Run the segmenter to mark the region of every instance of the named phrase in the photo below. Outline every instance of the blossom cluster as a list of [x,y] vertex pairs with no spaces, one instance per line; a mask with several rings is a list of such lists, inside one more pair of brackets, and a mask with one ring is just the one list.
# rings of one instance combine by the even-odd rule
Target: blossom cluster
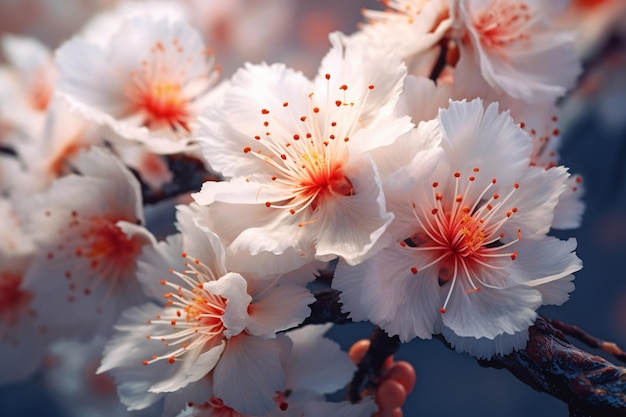
[[[559,164],[559,100],[576,84],[580,69],[573,36],[552,23],[566,9],[567,1],[509,0],[388,0],[385,11],[365,10],[361,28],[353,34],[330,33],[330,47],[312,80],[281,63],[245,63],[227,77],[212,46],[224,29],[259,48],[279,34],[268,31],[265,38],[247,39],[236,24],[250,18],[243,8],[228,10],[202,2],[124,2],[92,19],[80,32],[53,51],[33,38],[4,35],[2,45],[7,62],[0,70],[0,211],[0,320],[1,384],[27,379],[42,367],[47,349],[60,341],[106,340],[96,373],[111,375],[123,406],[165,416],[371,416],[378,408],[371,397],[358,404],[325,402],[324,395],[347,385],[356,368],[334,342],[323,337],[329,326],[302,326],[315,299],[310,287],[320,269],[335,266],[332,288],[339,291],[343,310],[353,321],[369,321],[404,342],[441,335],[455,349],[483,359],[524,348],[540,306],[564,304],[574,287],[574,273],[582,268],[574,239],[562,240],[549,235],[550,230],[578,228],[583,211],[581,178]],[[165,202],[176,209],[175,233],[158,234],[159,209],[144,202],[147,189],[158,194],[177,177],[168,161],[179,154],[198,161],[220,181],[206,181],[194,192]],[[285,12],[275,1],[269,14]]]

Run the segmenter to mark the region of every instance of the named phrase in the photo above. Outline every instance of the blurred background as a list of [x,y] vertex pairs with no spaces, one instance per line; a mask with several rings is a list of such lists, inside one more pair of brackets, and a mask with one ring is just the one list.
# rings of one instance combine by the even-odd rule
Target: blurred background
[[[585,68],[579,87],[563,100],[561,163],[584,178],[586,210],[582,226],[577,230],[555,233],[560,238],[577,237],[579,255],[585,267],[575,275],[576,290],[562,307],[543,308],[539,313],[580,327],[595,336],[626,348],[626,168],[626,29],[623,0],[609,1],[576,1],[563,26],[580,28],[578,45]],[[327,34],[335,29],[351,34],[362,19],[361,8],[383,9],[381,3],[371,0],[206,0],[206,15],[198,18],[213,19],[207,38],[217,39],[214,49],[227,77],[245,61],[284,62],[312,77],[316,72],[320,59],[329,47]],[[567,416],[567,406],[560,401],[527,387],[506,371],[480,368],[473,358],[450,351],[437,341],[415,340],[402,346],[395,358],[410,361],[418,373],[417,385],[404,406],[404,416],[442,417],[447,416],[518,417]],[[116,401],[115,389],[107,379],[92,376],[98,344],[94,344],[96,352],[68,343],[56,347],[43,371],[24,383],[0,387],[0,416],[86,417],[128,415]],[[34,36],[53,49],[80,29],[95,14],[118,2],[109,0],[0,0],[0,35],[10,33]],[[373,326],[362,323],[334,327],[330,335],[346,349],[359,338],[369,337]]]

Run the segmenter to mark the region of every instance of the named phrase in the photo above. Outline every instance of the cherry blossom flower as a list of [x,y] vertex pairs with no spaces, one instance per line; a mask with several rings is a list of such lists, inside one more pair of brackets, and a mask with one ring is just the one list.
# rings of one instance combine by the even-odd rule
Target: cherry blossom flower
[[450,102],[449,109],[441,110],[438,118],[418,127],[422,134],[440,136],[441,148],[417,153],[411,163],[391,175],[384,185],[388,204],[396,217],[388,232],[396,242],[363,264],[352,268],[340,262],[333,286],[342,291],[341,300],[354,319],[368,319],[405,341],[415,337],[428,338],[439,332],[459,350],[481,357],[490,357],[496,353],[505,353],[525,345],[527,328],[533,323],[539,305],[564,303],[573,289],[573,273],[582,267],[574,252],[576,245],[574,240],[563,241],[547,236],[559,196],[563,193],[568,175],[564,167],[556,167],[546,170],[530,165],[531,140],[505,113],[499,114],[497,103],[484,108],[481,100],[469,102]]
[[566,0],[559,0],[547,2],[536,0],[451,0],[455,16],[451,37],[457,41],[460,57],[454,73],[473,79],[466,85],[474,85],[476,89],[484,90],[485,83],[497,91],[527,102],[552,101],[561,96],[573,86],[580,71],[580,65],[577,59],[573,41],[573,34],[556,31],[549,23],[552,18],[562,12],[567,2]]
[[47,192],[32,198],[33,214],[28,218],[38,251],[24,279],[24,288],[33,294],[32,305],[55,337],[70,336],[87,339],[96,334],[107,335],[111,333],[113,324],[123,309],[145,300],[135,277],[136,259],[144,244],[153,240],[152,235],[140,225],[143,221],[139,184],[129,171],[112,155],[98,148],[94,148],[88,152],[83,152],[74,163],[75,167],[82,175],[68,175],[55,181]]
[[290,349],[289,339],[275,333],[296,326],[311,312],[308,306],[314,299],[304,285],[314,278],[313,273],[305,278],[287,280],[279,275],[261,280],[253,274],[242,274],[226,270],[226,254],[218,236],[207,229],[197,227],[192,221],[193,209],[186,206],[179,206],[177,219],[181,234],[173,236],[153,247],[146,247],[139,261],[139,277],[147,295],[160,302],[126,310],[117,327],[118,332],[106,349],[98,372],[110,371],[117,384],[121,400],[132,409],[142,409],[164,398],[165,415],[177,413],[189,402],[201,403],[206,400],[206,380],[211,377],[213,394],[227,405],[244,414],[267,413],[275,404],[273,398],[285,385],[284,357]]
[[208,207],[198,222],[206,224],[223,239],[236,258],[238,268],[268,272],[293,269],[315,258],[326,261],[340,255],[351,264],[360,262],[377,250],[378,240],[393,216],[386,211],[379,176],[367,151],[393,142],[412,127],[406,117],[396,118],[390,116],[402,86],[405,69],[393,56],[372,54],[365,45],[352,43],[338,34],[332,34],[333,47],[323,61],[317,78],[312,83],[300,74],[281,65],[248,65],[235,74],[226,93],[223,107],[210,107],[200,120],[203,126],[200,137],[205,157],[211,166],[231,180],[217,183],[206,182],[199,193],[192,195],[197,202]]
[[70,40],[57,51],[57,63],[60,74],[58,85],[59,94],[67,99],[87,118],[99,124],[106,124],[122,138],[140,141],[151,151],[164,154],[180,152],[187,149],[193,144],[196,125],[194,119],[211,99],[211,89],[219,73],[214,68],[212,52],[205,47],[199,33],[183,21],[172,21],[162,18],[158,20],[149,16],[134,16],[126,20],[105,47],[77,38]]

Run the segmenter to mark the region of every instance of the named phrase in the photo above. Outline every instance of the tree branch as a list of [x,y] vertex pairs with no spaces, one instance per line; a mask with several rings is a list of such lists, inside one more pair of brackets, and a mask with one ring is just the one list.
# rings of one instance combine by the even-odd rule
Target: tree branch
[[[478,360],[480,366],[508,370],[521,381],[538,391],[547,393],[567,403],[572,417],[626,417],[626,368],[615,365],[603,358],[583,350],[569,343],[561,331],[546,318],[539,316],[534,326],[530,327],[530,337],[525,349],[503,356],[497,356],[489,360]],[[390,337],[381,330],[377,330],[372,337],[372,342],[366,355],[359,365],[349,389],[350,401],[358,401],[362,387],[374,386],[385,358],[397,351],[400,345],[398,337]],[[338,291],[330,289],[315,292],[317,301],[311,305],[312,313],[304,324],[330,322],[341,324],[351,322],[346,313],[341,312]],[[578,333],[588,335],[577,327],[554,321],[560,327],[568,331],[575,328]]]
[[547,393],[567,403],[572,417],[614,417],[626,415],[626,368],[614,365],[603,358],[575,347],[566,340],[562,332],[555,327],[546,319],[540,316],[530,330],[530,338],[525,349],[517,351],[503,357],[497,356],[489,360],[478,360],[481,366],[508,370],[520,380],[538,391]]

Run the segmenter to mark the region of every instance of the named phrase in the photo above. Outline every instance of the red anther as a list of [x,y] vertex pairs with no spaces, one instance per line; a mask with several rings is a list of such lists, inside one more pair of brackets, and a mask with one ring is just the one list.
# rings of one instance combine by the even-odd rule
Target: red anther
[[435,195],[435,199],[438,200],[442,200],[443,197],[441,193],[439,192],[438,191]]
[[266,201],[265,206],[269,208],[270,206],[271,208],[271,202],[267,202]]
[[336,100],[335,103],[337,107],[340,107],[342,105],[342,101],[338,100]]
[[314,107],[313,110],[314,113],[317,113],[321,110],[317,107]]
[[376,87],[374,85],[370,85],[367,87],[371,90],[372,90]]
[[474,176],[470,176],[469,179],[469,181],[475,181],[475,177]]
[[171,356],[168,360],[169,363],[172,364],[175,362],[175,357],[173,356]]
[[286,160],[287,158],[288,157],[284,154],[282,154],[280,155],[281,159]]
[[455,201],[459,203],[462,201],[462,197],[463,196],[459,195],[457,197],[456,195]]
[[297,134],[294,134],[293,137],[294,140],[299,140],[300,138],[301,137]]
[[473,172],[477,173],[478,172],[481,170],[477,167],[475,167],[474,169],[473,167]]
[[439,310],[441,314],[445,314],[446,313],[446,309],[444,308],[440,308],[440,310]]
[[339,87],[340,89],[345,91],[348,88],[347,85],[343,84],[345,85],[343,85]]
[[261,112],[264,116],[265,115],[269,114],[269,110],[265,109],[262,109]]
[[249,153],[251,151],[251,147],[249,146],[247,146],[243,148],[243,152],[245,153]]
[[284,102],[283,105],[283,107],[287,107],[288,106],[288,102]]
[[432,214],[435,215],[438,213],[438,209],[437,208],[433,208],[431,211]]
[[453,173],[455,174],[453,174],[455,178],[459,178],[461,175],[461,173],[457,171],[455,172]]
[[520,187],[519,184],[520,183],[515,183],[514,186],[515,189],[518,189]]
[[254,138],[254,139],[259,140],[262,138],[258,135],[257,134]]
[[326,75],[325,73],[325,77],[328,81],[331,77],[331,75],[327,73]]
[[412,274],[414,274],[414,275],[418,273],[418,268],[414,267],[411,267],[410,269]]
[[510,256],[513,261],[516,260],[518,252],[516,251],[512,253],[511,256]]
[[498,193],[494,193],[493,195],[493,199],[497,199],[499,198],[499,194]]
[[433,188],[434,188],[438,187],[439,183],[437,182],[433,182],[433,185],[432,183]]
[[303,123],[305,121],[307,117],[305,116],[301,116],[300,119]]

